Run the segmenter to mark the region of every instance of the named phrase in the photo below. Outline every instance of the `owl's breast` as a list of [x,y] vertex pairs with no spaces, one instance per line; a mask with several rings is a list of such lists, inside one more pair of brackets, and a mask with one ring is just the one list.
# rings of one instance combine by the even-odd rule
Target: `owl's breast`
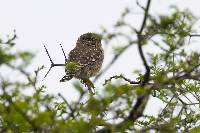
[[88,78],[96,75],[100,70],[103,62],[104,56],[103,50],[102,48],[98,48],[94,47],[90,46],[92,47],[77,47],[70,52],[69,57],[69,61],[73,61],[78,63],[80,69],[77,72],[76,77],[81,78],[79,77],[84,77]]

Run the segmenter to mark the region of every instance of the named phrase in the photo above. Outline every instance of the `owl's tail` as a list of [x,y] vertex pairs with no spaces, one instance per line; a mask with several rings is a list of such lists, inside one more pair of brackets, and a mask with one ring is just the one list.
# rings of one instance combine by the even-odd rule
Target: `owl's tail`
[[62,82],[63,82],[71,80],[74,76],[74,74],[70,73],[67,72],[65,76],[59,81]]

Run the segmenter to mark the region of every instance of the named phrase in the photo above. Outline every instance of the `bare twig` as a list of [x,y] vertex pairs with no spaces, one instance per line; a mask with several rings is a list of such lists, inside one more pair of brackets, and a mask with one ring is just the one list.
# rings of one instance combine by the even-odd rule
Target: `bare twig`
[[143,10],[145,11],[145,7],[144,7],[140,4],[138,0],[136,0],[136,4]]
[[3,43],[0,39],[0,44],[8,44],[12,46],[14,45],[13,41],[17,38],[16,31],[14,29],[14,33],[13,37],[9,38],[9,37],[8,35],[8,40],[4,42]]
[[190,34],[187,36],[192,37],[200,37],[200,34]]
[[116,75],[114,76],[113,76],[106,80],[105,81],[104,85],[105,85],[113,79],[122,79],[130,83],[131,84],[139,84],[141,82],[139,81],[131,81],[131,80],[127,78],[122,75]]
[[155,45],[161,49],[162,50],[166,52],[171,52],[161,46],[160,45],[160,44],[152,39],[150,39],[154,44]]
[[[49,73],[52,68],[56,66],[65,66],[65,64],[55,64],[52,60],[48,51],[45,45],[44,46],[45,50],[48,56],[51,63],[51,65],[49,69],[45,75],[43,79],[44,80]],[[65,54],[64,53],[62,46],[61,46],[63,53],[65,57],[65,61],[67,59]],[[60,43],[60,45],[61,45],[61,44]]]
[[45,67],[43,66],[39,67],[38,68],[38,69],[33,72],[35,72],[35,76],[33,81],[31,80],[28,81],[31,82],[36,92],[37,88],[37,86],[36,86],[38,78],[38,75],[39,71],[43,69]]
[[13,65],[9,63],[5,64],[12,69],[16,70],[22,73],[24,76],[29,77],[30,77],[30,74],[21,68],[20,67],[16,67]]
[[68,59],[67,58],[63,48],[61,44],[60,45],[60,46],[62,50],[65,60],[66,63]]
[[[163,114],[163,113],[172,102],[172,101],[175,97],[175,94],[174,94],[166,105],[162,110],[160,114],[159,115],[159,116]],[[157,119],[157,123],[158,121],[160,119]],[[158,117],[161,118],[163,117]]]

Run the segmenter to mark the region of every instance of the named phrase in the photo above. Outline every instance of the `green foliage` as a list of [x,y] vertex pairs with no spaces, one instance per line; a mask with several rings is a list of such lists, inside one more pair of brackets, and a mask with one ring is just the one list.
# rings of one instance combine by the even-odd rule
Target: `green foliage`
[[69,72],[73,72],[76,71],[77,67],[77,63],[75,62],[71,62],[73,61],[69,62],[66,62],[65,67]]
[[9,53],[8,52],[10,51],[5,51],[2,47],[1,45],[0,50],[0,65],[3,64],[9,63],[11,61],[15,59],[15,56]]
[[146,30],[147,36],[153,36],[157,34],[159,34],[162,38],[163,43],[169,47],[167,48],[169,51],[173,51],[178,48],[184,45],[185,41],[185,37],[189,35],[192,31],[192,26],[194,23],[196,19],[195,18],[189,10],[187,10],[181,11],[175,8],[174,12],[172,14],[168,15],[160,15],[158,21],[157,19],[152,17],[150,20]]
[[28,66],[31,62],[32,58],[33,60],[34,54],[26,51],[22,52],[20,52],[22,51],[18,52],[16,56],[17,56],[20,61],[21,59],[21,63],[19,67],[23,68],[24,67]]

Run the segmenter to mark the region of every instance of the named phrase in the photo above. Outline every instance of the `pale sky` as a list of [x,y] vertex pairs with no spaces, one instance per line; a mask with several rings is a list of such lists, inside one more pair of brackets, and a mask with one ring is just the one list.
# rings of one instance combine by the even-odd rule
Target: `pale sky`
[[[33,63],[29,69],[31,71],[35,70],[38,66],[45,65],[47,68],[42,71],[39,84],[43,84],[47,85],[47,93],[56,93],[61,92],[68,100],[74,99],[77,95],[76,91],[70,86],[75,80],[61,84],[59,81],[64,74],[64,68],[54,68],[43,82],[41,81],[50,64],[49,60],[44,50],[43,45],[44,43],[46,45],[55,63],[63,63],[64,59],[59,44],[61,43],[67,53],[73,48],[78,37],[82,34],[88,32],[99,32],[101,26],[107,27],[108,29],[112,29],[112,25],[116,22],[125,7],[131,7],[135,13],[141,14],[141,12],[136,5],[134,0],[0,0],[0,36],[5,38],[7,34],[12,34],[13,29],[16,29],[18,37],[16,44],[17,49],[24,50],[28,50],[36,52],[37,56]],[[101,85],[104,79],[114,75],[123,73],[125,75],[129,78],[133,78],[132,72],[137,68],[141,69],[143,67],[136,48],[137,47],[133,47],[120,57],[120,58],[108,72],[99,80],[97,90],[101,89]],[[200,17],[200,1],[196,0],[152,0],[152,4],[150,9],[150,13],[157,14],[169,14],[169,5],[173,4],[176,5],[182,9],[189,8],[198,17]],[[132,17],[132,24],[138,27],[143,17],[137,14],[135,17]],[[104,66],[108,63],[112,56],[112,50],[107,50],[105,56]],[[154,98],[151,105],[157,105],[153,108],[159,109],[160,105]],[[138,0],[145,4],[146,0]],[[197,23],[198,31],[200,27],[200,23]],[[155,50],[150,48],[147,50]]]

